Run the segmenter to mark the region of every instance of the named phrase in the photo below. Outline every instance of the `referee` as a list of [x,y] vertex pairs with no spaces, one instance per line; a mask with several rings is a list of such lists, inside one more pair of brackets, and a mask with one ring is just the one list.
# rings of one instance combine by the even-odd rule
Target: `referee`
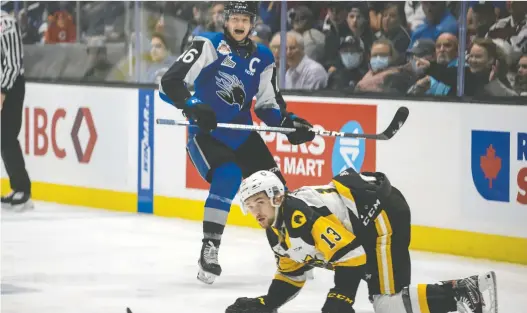
[[1,198],[1,203],[3,208],[9,208],[18,211],[34,207],[31,200],[31,183],[25,167],[24,159],[18,138],[21,129],[22,119],[23,105],[25,93],[25,82],[23,64],[23,49],[20,29],[15,18],[3,10],[0,12],[1,52],[1,69],[2,73],[1,80],[1,156],[10,180],[10,184],[12,191],[9,195]]

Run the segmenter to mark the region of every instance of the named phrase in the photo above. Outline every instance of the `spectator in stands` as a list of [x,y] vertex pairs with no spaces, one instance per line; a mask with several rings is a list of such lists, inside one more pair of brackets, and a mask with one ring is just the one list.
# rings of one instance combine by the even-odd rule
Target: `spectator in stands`
[[422,7],[420,1],[405,1],[405,5],[404,9],[408,26],[407,26],[410,31],[413,32],[421,25],[424,24],[426,18]]
[[[507,66],[505,59],[501,51],[491,39],[477,39],[473,42],[468,59],[468,66],[465,70],[465,85],[464,94],[468,96],[511,96],[515,94],[510,87],[506,78]],[[417,59],[417,66],[424,69],[426,74],[431,76],[447,85],[452,86],[447,95],[457,95],[457,67],[450,67],[423,59]]]
[[210,9],[210,13],[209,22],[207,28],[209,31],[214,32],[223,32],[224,22],[224,4],[221,2],[215,2]]
[[404,55],[404,53],[408,48],[410,41],[410,36],[406,29],[406,20],[402,6],[398,3],[386,3],[382,11],[381,27],[380,30],[376,35],[377,38],[386,38],[393,42],[395,48],[400,55]]
[[510,7],[511,11],[511,15],[496,22],[489,30],[488,37],[495,39],[496,38],[501,38],[511,44],[514,54],[511,58],[515,64],[519,58],[523,53],[527,53],[527,1],[511,1]]
[[[281,43],[280,36],[280,32],[278,32],[274,34],[270,42],[269,46],[272,53],[274,57],[276,66],[279,67],[280,61],[280,41]],[[286,70],[287,68],[287,61],[286,63]]]
[[258,23],[254,28],[252,33],[249,37],[252,41],[256,43],[260,43],[268,47],[269,47],[269,41],[272,33],[270,27],[267,25],[262,23]]
[[422,39],[414,42],[413,46],[407,50],[407,59],[404,61],[408,61],[415,71],[416,70],[415,61],[415,57],[420,58],[424,58],[431,61],[436,59],[435,42],[429,39]]
[[469,7],[467,13],[467,24],[471,29],[470,25],[478,26],[474,22],[474,14],[478,5],[481,9],[481,5],[488,7],[492,9],[493,21],[492,25],[499,19],[508,15],[507,10],[507,1],[469,1]]
[[358,2],[350,2],[349,9],[346,22],[347,20],[348,27],[352,34],[361,39],[364,44],[366,51],[370,51],[372,45],[374,40],[374,36],[372,31],[369,26],[369,19],[368,8],[366,3],[357,1]]
[[88,38],[87,45],[88,65],[88,69],[85,74],[83,80],[88,81],[102,82],[106,80],[112,68],[112,64],[108,60],[105,38],[101,36],[96,37]]
[[286,60],[288,68],[286,74],[285,89],[304,90],[316,90],[327,87],[328,76],[322,65],[305,55],[304,50],[303,36],[294,31],[289,31],[287,34],[287,47]]
[[379,39],[373,43],[371,50],[371,57],[369,63],[369,70],[365,75],[358,83],[355,89],[356,92],[384,92],[384,81],[389,75],[401,72],[401,68],[397,67],[395,63],[399,57],[392,42],[387,39]]
[[165,37],[160,33],[154,33],[151,39],[150,62],[149,62],[146,70],[146,74],[141,76],[141,82],[148,83],[154,83],[158,84],[160,79],[163,75],[168,69],[176,60],[176,59],[169,51]]
[[338,65],[337,70],[332,73],[329,77],[328,84],[329,89],[347,92],[352,92],[355,88],[356,85],[368,71],[368,60],[363,43],[360,39],[351,35],[346,37],[340,47],[339,53],[341,62]]
[[456,34],[458,33],[458,27],[456,19],[449,11],[444,1],[420,1],[426,18],[423,24],[416,28],[412,35],[410,45],[411,47],[415,41],[419,39],[431,39],[435,42],[440,35],[446,32]]
[[496,21],[496,15],[494,6],[489,2],[482,3],[475,3],[471,9],[471,16],[470,20],[467,20],[468,34],[471,42],[476,38],[484,38],[487,34],[490,28]]
[[322,32],[314,28],[315,24],[315,19],[313,14],[309,8],[303,5],[300,5],[294,9],[292,24],[292,29],[302,35],[304,40],[304,49],[305,55],[319,63],[323,61],[324,53],[325,36]]
[[514,87],[517,93],[522,96],[527,96],[527,54],[523,54],[518,63],[518,68],[517,73],[515,79]]
[[[435,44],[435,48],[436,62],[441,65],[445,65],[448,67],[457,67],[458,63],[458,41],[455,35],[449,33],[445,33],[440,35]],[[420,79],[413,87],[410,93],[416,95],[425,94],[429,95],[444,96],[448,94],[451,86],[445,84],[430,76],[426,76]]]
[[40,37],[37,28],[30,24],[28,14],[27,14],[25,9],[21,9],[18,16],[18,21],[22,38],[23,45],[24,44],[32,44],[40,42]]
[[45,44],[68,43],[72,43],[76,41],[76,28],[73,22],[72,16],[68,12],[64,11],[58,11],[53,15],[48,18],[48,26],[45,37]]
[[330,73],[336,70],[335,63],[339,56],[339,50],[341,39],[349,35],[350,31],[346,20],[348,12],[348,6],[346,2],[337,1],[333,1],[328,4],[328,10],[322,26],[322,30],[325,36],[325,48],[324,57],[326,61],[323,65]]
[[196,36],[206,31],[207,13],[210,5],[206,2],[194,2],[192,9],[193,19],[189,21],[186,34],[184,35],[182,44],[181,45],[181,53],[185,51],[188,47],[192,41],[194,36]]

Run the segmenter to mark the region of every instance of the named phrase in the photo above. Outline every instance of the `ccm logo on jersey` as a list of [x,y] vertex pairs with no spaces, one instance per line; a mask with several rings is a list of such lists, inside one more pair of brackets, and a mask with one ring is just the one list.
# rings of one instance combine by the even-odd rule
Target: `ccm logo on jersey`
[[256,70],[254,67],[255,63],[259,63],[262,61],[258,58],[252,58],[249,64],[249,70],[246,69],[245,71],[248,75],[253,76]]

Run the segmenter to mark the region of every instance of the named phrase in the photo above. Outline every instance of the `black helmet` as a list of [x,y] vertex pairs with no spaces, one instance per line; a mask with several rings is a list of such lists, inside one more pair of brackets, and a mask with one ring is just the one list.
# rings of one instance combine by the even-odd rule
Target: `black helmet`
[[255,1],[231,1],[227,2],[224,8],[225,20],[227,20],[230,14],[236,14],[236,13],[249,15],[251,18],[251,22],[255,23],[254,22],[256,18],[257,14],[257,2]]

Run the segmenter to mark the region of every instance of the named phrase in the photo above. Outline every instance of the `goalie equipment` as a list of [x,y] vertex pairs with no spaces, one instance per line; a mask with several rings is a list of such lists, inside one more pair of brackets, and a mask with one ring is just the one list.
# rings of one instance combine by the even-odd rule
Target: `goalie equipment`
[[475,275],[463,279],[450,281],[456,294],[455,298],[457,302],[457,308],[460,313],[497,313],[497,296],[496,277],[495,273],[492,271],[482,275]]

